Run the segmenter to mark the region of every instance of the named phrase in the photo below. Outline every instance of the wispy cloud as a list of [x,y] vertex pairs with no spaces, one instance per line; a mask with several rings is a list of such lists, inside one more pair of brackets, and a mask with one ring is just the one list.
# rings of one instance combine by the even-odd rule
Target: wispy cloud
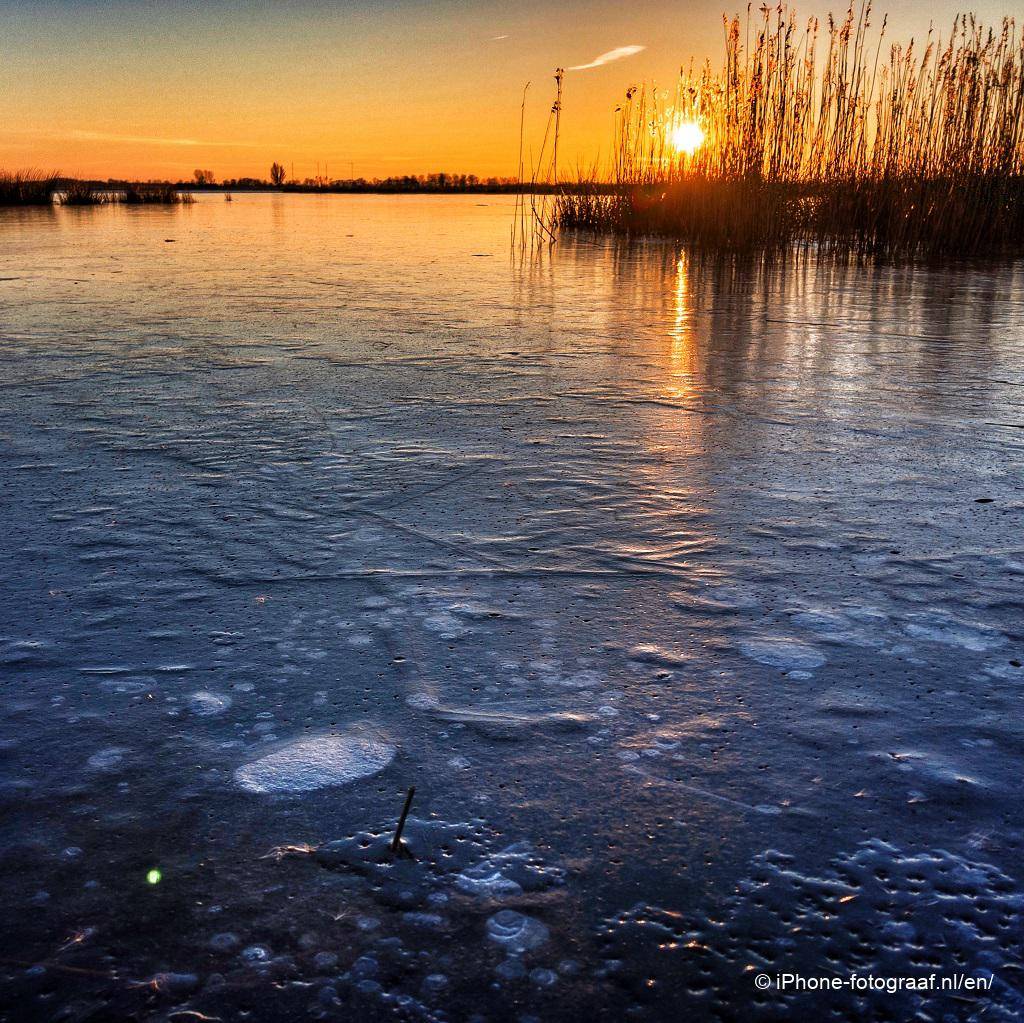
[[585,70],[599,67],[609,63],[633,56],[643,51],[646,46],[638,45],[628,45],[613,49],[601,54],[588,63],[570,67],[568,70]]
[[0,129],[0,134],[50,138],[68,141],[94,141],[118,144],[148,145],[152,146],[229,148],[255,148],[258,144],[244,141],[212,141],[199,139],[151,136],[143,136],[83,130],[34,130]]
[[114,133],[74,130],[66,133],[64,137],[75,140],[98,141],[144,145],[186,147],[251,147],[253,143],[239,142],[209,141],[189,138],[174,138],[147,136],[124,135]]

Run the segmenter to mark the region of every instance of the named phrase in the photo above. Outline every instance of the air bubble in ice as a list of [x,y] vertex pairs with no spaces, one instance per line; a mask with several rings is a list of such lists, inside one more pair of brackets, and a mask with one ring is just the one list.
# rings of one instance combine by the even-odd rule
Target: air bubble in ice
[[511,952],[522,953],[539,947],[548,941],[549,930],[542,922],[511,909],[503,909],[488,919],[486,926],[488,937],[493,941],[503,946]]

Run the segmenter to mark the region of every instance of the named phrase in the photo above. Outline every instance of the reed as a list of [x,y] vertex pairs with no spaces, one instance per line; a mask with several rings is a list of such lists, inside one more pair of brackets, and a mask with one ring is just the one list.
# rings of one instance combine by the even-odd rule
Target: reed
[[560,191],[554,220],[557,228],[673,237],[714,249],[778,249],[795,243],[885,257],[985,254],[1024,250],[1024,43],[1009,17],[996,29],[986,28],[972,15],[958,16],[946,41],[929,34],[923,43],[885,45],[885,20],[876,36],[871,30],[871,4],[865,1],[857,13],[851,5],[841,22],[829,17],[824,32],[815,18],[798,27],[796,14],[784,7],[764,7],[746,30],[738,17],[725,20],[725,56],[721,67],[684,68],[668,101],[655,89],[631,87],[616,113],[614,151],[603,179],[594,174]]
[[529,159],[530,178],[528,183],[524,178],[524,123],[527,85],[524,91],[521,109],[519,151],[516,203],[512,229],[512,245],[522,253],[529,249],[534,252],[543,245],[552,245],[556,239],[556,223],[558,212],[558,155],[565,69],[560,67],[554,71],[555,97],[551,105],[539,152]]
[[33,170],[12,172],[0,171],[0,206],[23,206],[50,205],[53,200],[53,193],[57,186],[57,175]]

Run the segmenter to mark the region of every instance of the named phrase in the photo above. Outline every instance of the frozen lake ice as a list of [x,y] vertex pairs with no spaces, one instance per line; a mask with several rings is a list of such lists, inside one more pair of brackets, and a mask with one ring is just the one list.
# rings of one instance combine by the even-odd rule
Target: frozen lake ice
[[[805,261],[767,269],[703,264],[672,247],[569,241],[525,267],[509,260],[510,200],[500,197],[241,196],[185,208],[0,210],[0,447],[3,511],[0,635],[0,1019],[670,1020],[743,1019],[1015,1020],[1022,1016],[1024,533],[1024,265],[855,269]],[[757,991],[755,973],[963,974],[996,978],[982,997]],[[392,861],[387,849],[408,786],[417,789],[406,837],[415,860]]]

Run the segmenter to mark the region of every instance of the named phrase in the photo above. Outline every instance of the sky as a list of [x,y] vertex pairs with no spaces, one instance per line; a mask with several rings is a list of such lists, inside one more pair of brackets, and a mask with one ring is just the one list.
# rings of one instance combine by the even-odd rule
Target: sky
[[[436,172],[508,176],[516,174],[521,102],[527,84],[527,136],[538,146],[554,92],[554,67],[576,68],[566,73],[561,153],[563,167],[588,166],[610,148],[614,108],[629,85],[645,83],[672,89],[681,64],[711,56],[716,65],[722,51],[722,14],[737,12],[721,0],[617,2],[575,0],[519,3],[446,0],[243,2],[239,0],[0,0],[0,169],[36,168],[92,178],[187,179],[196,168],[211,169],[220,179],[244,176],[266,177],[275,159],[299,179],[326,172],[331,178]],[[921,37],[932,20],[946,33],[957,7],[946,0],[902,0],[890,10],[889,38]],[[998,0],[971,5],[988,22],[1013,10]],[[800,17],[829,10],[819,3],[797,7]]]

